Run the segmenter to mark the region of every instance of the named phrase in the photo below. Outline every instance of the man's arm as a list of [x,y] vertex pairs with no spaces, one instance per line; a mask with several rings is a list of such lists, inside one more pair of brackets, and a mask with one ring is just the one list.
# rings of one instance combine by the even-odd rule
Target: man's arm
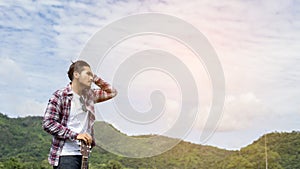
[[56,93],[54,93],[54,94],[50,99],[45,112],[42,125],[44,130],[54,136],[58,138],[65,139],[75,140],[77,138],[78,134],[78,133],[72,131],[68,128],[65,126],[61,124],[63,115],[62,114],[62,105],[61,100],[58,94]]
[[117,94],[117,90],[115,89],[109,84],[101,79],[101,78],[94,75],[94,83],[101,89],[94,89],[94,102],[97,103],[105,101],[110,99],[116,96]]

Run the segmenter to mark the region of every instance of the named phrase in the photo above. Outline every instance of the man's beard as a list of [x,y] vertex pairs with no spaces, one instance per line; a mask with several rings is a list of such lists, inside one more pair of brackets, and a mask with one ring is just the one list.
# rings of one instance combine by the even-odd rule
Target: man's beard
[[80,81],[80,86],[81,84],[82,88],[87,90],[91,89],[91,85],[87,85],[81,82]]

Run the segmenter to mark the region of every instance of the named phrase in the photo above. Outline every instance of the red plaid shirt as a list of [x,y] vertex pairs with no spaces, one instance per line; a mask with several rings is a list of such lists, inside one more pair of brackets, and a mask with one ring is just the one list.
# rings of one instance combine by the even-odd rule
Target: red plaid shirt
[[[43,127],[45,131],[53,135],[52,144],[49,155],[48,160],[51,165],[57,166],[59,161],[59,157],[65,142],[67,139],[71,140],[75,140],[79,133],[74,132],[70,130],[67,126],[69,116],[71,107],[71,101],[73,97],[73,93],[71,88],[71,84],[68,84],[65,88],[56,91],[50,99],[47,107],[45,113],[43,120]],[[94,103],[105,101],[114,97],[118,92],[107,83],[100,78],[94,75],[94,81],[96,85],[100,87],[99,89],[90,89],[83,92],[85,96],[85,102],[88,112],[90,112],[90,119],[89,124],[91,124],[91,132],[93,137],[93,129],[92,125],[95,119]]]

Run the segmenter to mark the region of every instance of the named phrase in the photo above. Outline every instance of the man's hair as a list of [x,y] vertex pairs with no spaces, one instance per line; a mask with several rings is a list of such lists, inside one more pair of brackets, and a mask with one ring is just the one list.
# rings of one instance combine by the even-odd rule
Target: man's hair
[[85,66],[90,67],[90,65],[86,62],[82,60],[77,60],[79,61],[73,62],[72,63],[69,68],[68,72],[68,76],[71,81],[73,81],[73,74],[75,71],[79,73],[81,73],[82,72],[84,68],[83,67]]

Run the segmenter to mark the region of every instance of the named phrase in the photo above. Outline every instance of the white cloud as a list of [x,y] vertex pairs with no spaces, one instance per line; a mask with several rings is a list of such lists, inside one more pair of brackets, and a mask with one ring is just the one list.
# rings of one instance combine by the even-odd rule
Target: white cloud
[[181,104],[177,101],[169,99],[166,102],[166,108],[164,116],[162,120],[165,121],[165,126],[168,130],[169,129],[174,125],[176,121],[179,117],[180,113],[184,113],[185,112],[180,112],[181,106]]
[[238,96],[228,96],[225,103],[225,110],[218,129],[220,131],[229,131],[240,130],[250,128],[254,128],[255,126],[254,125],[258,123],[256,122],[258,121],[265,118],[271,118],[275,116],[276,116],[276,114],[272,114],[268,108],[263,104],[261,100],[256,97],[253,93],[245,93],[247,94],[242,94]]
[[[267,106],[263,104],[262,100],[258,99],[257,96],[250,92],[245,94],[235,95],[230,95],[226,97],[223,114],[220,117],[219,122],[217,126],[215,126],[217,132],[224,132],[224,131],[228,132],[239,131],[243,130],[258,127],[254,126],[262,122],[266,118],[272,121],[272,119],[276,119],[279,115],[271,111]],[[210,106],[200,105],[200,111],[196,124],[195,122],[194,130],[199,131],[203,131],[204,127],[207,122],[210,110]]]
[[43,102],[37,101],[35,98],[31,97],[27,97],[22,95],[22,91],[17,93],[5,93],[1,94],[0,100],[1,104],[1,108],[0,112],[6,114],[11,117],[16,117],[35,116],[43,116],[47,105],[48,98]]
[[42,103],[32,99],[26,99],[16,105],[15,111],[16,113],[15,115],[21,116],[25,117],[23,116],[43,116],[47,105],[47,103]]
[[1,79],[0,85],[3,87],[12,86],[16,86],[18,83],[27,81],[27,79],[26,75],[20,66],[13,60],[9,58],[0,58],[0,74],[2,81]]

